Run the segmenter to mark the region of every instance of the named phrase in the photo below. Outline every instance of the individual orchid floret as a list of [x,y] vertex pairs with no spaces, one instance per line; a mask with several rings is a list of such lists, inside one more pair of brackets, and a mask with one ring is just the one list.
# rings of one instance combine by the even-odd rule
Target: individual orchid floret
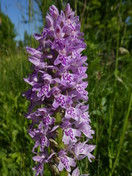
[[72,174],[68,174],[68,176],[89,176],[88,174],[82,174],[80,175],[80,172],[78,168],[77,168],[73,170]]
[[84,43],[83,34],[80,30],[79,16],[75,16],[75,12],[73,12],[69,4],[67,4],[65,10],[59,13],[58,9],[53,5],[49,8],[49,13],[46,17],[46,24],[41,34],[34,34],[34,38],[38,41],[39,45],[36,49],[28,47],[26,48],[29,55],[28,61],[32,63],[32,73],[28,76],[30,77],[23,79],[31,86],[24,95],[30,102],[29,110],[25,117],[31,121],[28,132],[31,137],[35,142],[34,146],[32,150],[34,154],[33,160],[38,163],[33,169],[36,171],[36,176],[40,175],[43,176],[44,172],[44,164],[48,163],[49,167],[54,175],[61,173],[61,171],[65,172],[71,176],[81,176],[77,165],[77,161],[87,157],[90,162],[95,158],[91,153],[95,147],[95,146],[88,143],[93,137],[94,131],[91,129],[88,105],[88,93],[86,89],[88,85],[87,78],[88,77],[86,72],[88,64],[86,63],[87,57],[82,55],[82,51],[86,48],[86,44]]
[[75,143],[77,142],[77,138],[75,137],[80,137],[81,136],[81,132],[79,130],[71,128],[68,128],[64,129],[64,134],[62,140],[64,143],[65,144],[69,144],[70,142],[71,141]]
[[73,158],[67,156],[65,151],[60,151],[59,154],[60,161],[58,167],[59,171],[61,171],[65,168],[68,172],[71,172],[71,166],[74,167],[76,166],[76,163]]
[[50,16],[51,14],[52,18],[56,19],[58,17],[59,13],[58,9],[53,5],[49,8]]
[[80,160],[86,157],[88,157],[88,159],[91,163],[92,160],[90,160],[96,158],[89,152],[92,152],[95,148],[95,146],[93,145],[86,144],[86,142],[81,143],[80,141],[79,143],[77,143],[74,147],[74,152],[76,156],[77,159]]

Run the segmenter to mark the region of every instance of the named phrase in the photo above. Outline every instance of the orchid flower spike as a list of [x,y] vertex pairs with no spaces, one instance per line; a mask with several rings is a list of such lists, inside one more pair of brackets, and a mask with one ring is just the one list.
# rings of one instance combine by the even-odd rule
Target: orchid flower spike
[[[24,95],[30,102],[29,110],[26,116],[32,122],[29,127],[29,134],[35,142],[32,152],[36,155],[32,159],[38,163],[33,169],[36,171],[36,176],[40,175],[42,176],[44,172],[44,163],[48,163],[56,174],[64,170],[72,176],[80,176],[79,170],[77,167],[77,160],[81,160],[87,156],[90,163],[94,157],[91,153],[95,147],[94,145],[88,144],[89,140],[93,138],[94,131],[91,128],[90,123],[90,119],[88,111],[88,93],[86,89],[88,85],[86,72],[87,70],[87,62],[86,64],[87,57],[82,55],[82,51],[86,48],[86,44],[84,43],[83,34],[80,29],[79,17],[74,15],[75,14],[68,3],[64,12],[59,13],[58,9],[53,4],[49,9],[49,13],[46,17],[46,25],[43,30],[42,34],[34,34],[34,38],[40,43],[37,49],[27,47],[27,51],[30,55],[28,59],[33,64],[32,73],[29,77],[24,79],[31,87]],[[82,136],[85,136],[86,142],[82,141]]]

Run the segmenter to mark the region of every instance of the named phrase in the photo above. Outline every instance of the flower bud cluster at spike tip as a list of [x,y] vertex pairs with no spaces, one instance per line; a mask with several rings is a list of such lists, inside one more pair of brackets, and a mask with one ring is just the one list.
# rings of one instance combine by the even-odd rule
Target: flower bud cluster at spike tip
[[[24,95],[30,102],[29,112],[25,116],[32,121],[32,122],[29,128],[29,134],[35,142],[32,152],[36,155],[32,159],[38,163],[33,169],[36,171],[36,176],[40,175],[42,176],[44,172],[44,163],[54,164],[59,173],[64,169],[72,176],[79,176],[79,171],[76,164],[77,160],[81,160],[87,156],[90,163],[94,157],[91,153],[96,146],[88,144],[89,138],[90,140],[95,132],[91,129],[87,103],[88,99],[88,93],[86,90],[88,84],[86,80],[87,76],[86,71],[87,69],[86,56],[82,56],[81,52],[86,48],[83,37],[83,33],[80,32],[79,16],[75,16],[68,3],[64,12],[62,11],[59,13],[58,9],[53,5],[49,8],[49,13],[46,17],[46,25],[41,35],[39,34],[34,34],[34,38],[40,43],[37,49],[27,47],[27,51],[30,55],[29,60],[33,65],[32,69],[33,71],[29,77],[24,79],[31,87]],[[62,145],[59,144],[58,139],[60,128],[62,132],[61,143]],[[61,119],[58,123],[57,116],[58,113]],[[82,141],[83,136],[86,136],[86,142]]]

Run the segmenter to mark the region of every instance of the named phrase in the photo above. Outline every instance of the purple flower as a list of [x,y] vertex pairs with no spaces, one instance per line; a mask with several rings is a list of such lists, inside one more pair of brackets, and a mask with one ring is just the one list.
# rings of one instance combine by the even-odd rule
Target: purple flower
[[58,167],[59,171],[61,171],[65,168],[68,172],[71,172],[71,166],[74,167],[76,166],[76,163],[73,158],[66,156],[66,153],[64,151],[60,151],[59,155],[60,161]]
[[[86,89],[88,85],[86,80],[87,76],[86,72],[88,64],[86,63],[87,57],[82,55],[82,51],[86,48],[86,44],[84,43],[83,34],[80,29],[79,17],[74,15],[75,14],[68,3],[64,12],[62,11],[59,13],[58,9],[53,5],[49,8],[49,13],[46,17],[46,25],[43,30],[42,34],[34,34],[34,38],[40,43],[37,49],[26,47],[27,51],[30,55],[28,59],[33,65],[32,68],[32,72],[29,77],[24,79],[31,87],[24,95],[30,102],[29,110],[26,116],[31,122],[28,132],[31,137],[35,142],[32,152],[36,155],[32,159],[39,163],[33,168],[36,172],[36,176],[40,174],[42,176],[44,172],[43,164],[46,163],[55,164],[59,171],[66,170],[71,176],[78,176],[80,175],[78,167],[75,170],[76,161],[88,157],[90,163],[94,157],[91,153],[95,147],[94,145],[89,145],[87,139],[92,139],[92,135],[95,132],[91,129],[87,103],[88,99],[88,93]],[[82,143],[82,137],[86,136],[86,141]]]
[[36,165],[37,166],[32,169],[36,171],[36,172],[35,176],[38,176],[40,174],[42,176],[43,176],[44,171],[43,168],[43,163],[48,163],[52,157],[55,153],[52,153],[48,158],[47,155],[47,151],[45,151],[40,155],[42,156],[35,156],[34,155],[33,160],[39,163]]
[[72,103],[71,97],[69,96],[67,96],[60,94],[59,95],[55,97],[53,104],[54,109],[55,108],[58,108],[60,106],[65,109],[71,105]]
[[90,159],[95,158],[90,152],[92,152],[95,148],[95,146],[94,145],[90,145],[86,144],[86,142],[81,143],[80,141],[79,143],[77,143],[74,147],[74,151],[77,159],[80,160],[86,157],[86,155],[91,163],[92,160]]
[[79,169],[77,168],[73,170],[72,174],[67,175],[70,176],[88,176],[88,174],[84,174],[80,175]]
[[81,136],[81,132],[79,130],[71,128],[68,128],[64,130],[64,134],[62,140],[64,143],[64,144],[68,144],[71,142],[69,141],[76,143],[77,141],[76,136],[79,137]]

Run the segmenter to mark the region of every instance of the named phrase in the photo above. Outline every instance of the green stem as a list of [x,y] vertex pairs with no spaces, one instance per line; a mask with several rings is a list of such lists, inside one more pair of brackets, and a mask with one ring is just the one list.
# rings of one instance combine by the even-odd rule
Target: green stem
[[[58,135],[57,140],[59,149],[64,149],[64,143],[62,142],[63,132],[62,128],[59,127],[58,130]],[[56,123],[59,124],[61,123],[61,117],[60,112],[57,112],[55,116],[56,120]],[[61,171],[59,176],[68,176],[68,172],[64,170],[62,172]]]
[[112,167],[112,150],[111,139],[112,125],[114,111],[114,107],[112,103],[112,107],[110,108],[109,117],[109,130],[108,128],[109,136],[109,145],[108,149],[109,159],[109,167],[110,169],[109,176],[111,176],[112,172],[111,173]]
[[76,0],[75,3],[75,9],[77,15],[77,8],[78,0]]
[[116,167],[117,163],[120,153],[124,139],[127,127],[128,119],[130,113],[132,102],[132,95],[131,93],[129,104],[127,113],[124,120],[123,129],[122,135],[121,135],[118,149],[115,161],[113,165],[112,172],[111,176],[113,175],[115,167]]
[[60,12],[63,8],[63,0],[57,0],[57,5]]
[[[62,142],[63,132],[62,128],[59,127],[58,130],[58,134],[57,141],[59,149],[64,148],[64,143]],[[56,120],[56,123],[59,124],[61,123],[61,116],[59,112],[57,112],[55,116]]]
[[119,5],[118,14],[117,12],[118,18],[117,31],[117,39],[116,52],[116,59],[115,72],[115,87],[116,85],[116,80],[118,76],[118,56],[119,42],[119,37],[120,33],[119,35],[120,28],[120,24],[119,21],[120,11],[122,0],[120,0]]

